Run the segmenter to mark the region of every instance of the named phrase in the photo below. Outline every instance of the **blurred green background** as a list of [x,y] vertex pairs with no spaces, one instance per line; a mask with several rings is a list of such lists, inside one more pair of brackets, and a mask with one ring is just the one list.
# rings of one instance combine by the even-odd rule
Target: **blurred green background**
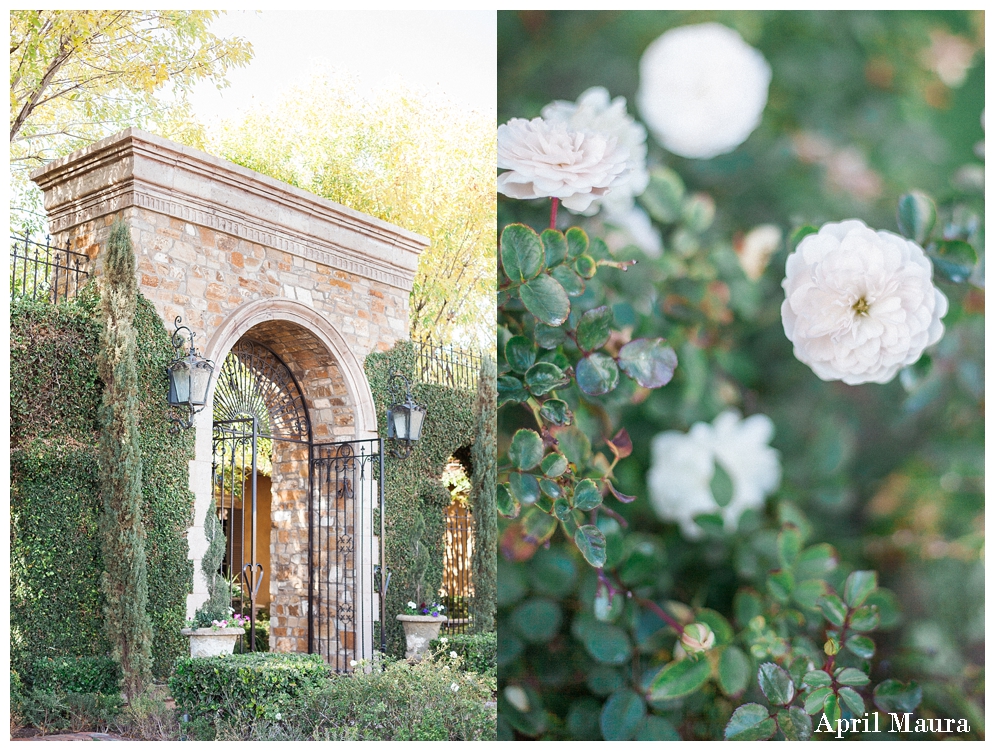
[[[610,242],[615,257],[639,259],[636,273],[604,269],[573,306],[581,310],[607,303],[633,336],[666,336],[681,362],[673,383],[651,393],[628,383],[605,397],[573,400],[578,424],[596,442],[606,415],[620,418],[632,437],[635,452],[616,469],[619,487],[639,500],[620,509],[656,574],[645,587],[649,595],[731,612],[733,592],[765,570],[776,501],[792,501],[813,525],[812,542],[829,542],[841,552],[841,572],[873,567],[900,602],[901,620],[879,638],[873,679],[917,680],[924,689],[923,716],[969,718],[974,738],[983,737],[984,675],[984,196],[983,192],[984,18],[981,11],[910,12],[625,12],[499,11],[498,121],[532,117],[554,98],[572,101],[595,84],[627,98],[633,116],[640,55],[663,31],[683,24],[718,21],[736,30],[765,56],[774,72],[762,123],[741,147],[711,160],[688,160],[667,153],[649,137],[649,166],[672,168],[689,192],[705,192],[716,201],[715,222],[702,229],[662,225],[664,252],[653,259],[634,246]],[[891,383],[856,386],[822,382],[794,357],[780,321],[784,264],[795,228],[857,217],[876,229],[895,231],[898,196],[914,188],[930,195],[940,209],[936,235],[967,240],[980,255],[968,282],[956,284],[935,275],[950,304],[944,339]],[[594,597],[594,573],[560,537],[547,549],[527,549],[506,534],[499,564],[499,675],[501,683],[527,689],[529,712],[504,712],[500,737],[601,738],[596,721],[603,702],[624,675],[586,656],[577,624]],[[683,430],[730,407],[772,417],[785,476],[764,517],[744,519],[738,534],[688,543],[673,524],[659,522],[645,498],[650,439],[662,430]],[[730,710],[720,698],[663,712],[682,738],[718,738]],[[776,224],[785,236],[759,280],[746,278],[735,252],[743,234],[762,222]],[[548,201],[512,202],[500,197],[499,227],[518,220],[539,229],[548,224]],[[508,407],[499,416],[503,442],[528,417]],[[571,217],[596,235],[598,222]]]

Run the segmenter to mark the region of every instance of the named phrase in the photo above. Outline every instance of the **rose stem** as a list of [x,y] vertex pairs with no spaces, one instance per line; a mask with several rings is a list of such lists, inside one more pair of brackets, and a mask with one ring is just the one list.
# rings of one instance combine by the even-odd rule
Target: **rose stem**
[[559,200],[557,197],[552,197],[550,229],[555,229],[557,213],[558,206]]

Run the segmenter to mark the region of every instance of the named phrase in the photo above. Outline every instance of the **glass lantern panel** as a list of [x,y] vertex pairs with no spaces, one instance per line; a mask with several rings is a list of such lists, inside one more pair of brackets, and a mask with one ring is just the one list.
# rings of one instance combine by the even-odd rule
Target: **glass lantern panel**
[[194,364],[190,370],[190,404],[198,406],[203,406],[207,400],[207,394],[212,373],[212,369],[208,363],[202,361]]
[[171,383],[172,400],[169,402],[174,405],[180,405],[189,403],[191,374],[189,366],[186,362],[181,360],[173,363],[169,372]]
[[409,412],[407,408],[402,405],[398,405],[393,408],[392,413],[394,428],[394,436],[400,440],[408,440],[408,418]]
[[410,429],[409,438],[411,441],[415,441],[419,440],[426,411],[424,408],[417,407],[410,410]]

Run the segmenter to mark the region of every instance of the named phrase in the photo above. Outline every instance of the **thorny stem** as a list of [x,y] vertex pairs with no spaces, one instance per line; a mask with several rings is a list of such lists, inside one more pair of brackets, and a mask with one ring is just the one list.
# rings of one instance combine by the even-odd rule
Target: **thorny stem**
[[556,225],[557,211],[559,203],[559,199],[555,197],[552,197],[551,210],[550,229],[555,229]]
[[684,628],[682,624],[663,610],[660,606],[648,599],[635,596],[632,591],[627,589],[618,582],[618,587],[608,578],[603,569],[598,569],[598,576],[599,580],[608,590],[610,598],[613,598],[615,594],[622,594],[628,599],[633,599],[636,603],[649,609],[653,612],[678,633],[679,635],[683,633]]

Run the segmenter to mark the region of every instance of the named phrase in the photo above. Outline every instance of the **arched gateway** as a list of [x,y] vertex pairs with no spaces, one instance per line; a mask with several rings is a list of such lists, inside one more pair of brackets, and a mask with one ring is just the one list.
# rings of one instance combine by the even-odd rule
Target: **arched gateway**
[[124,220],[131,229],[140,286],[169,327],[178,315],[197,335],[206,356],[217,363],[220,371],[207,408],[195,418],[196,454],[190,465],[190,487],[196,498],[187,537],[196,577],[187,604],[188,616],[206,599],[206,583],[199,565],[206,546],[202,525],[209,507],[218,509],[229,538],[225,571],[241,586],[235,604],[249,612],[267,606],[271,616],[271,650],[320,652],[339,671],[373,650],[373,623],[379,615],[373,581],[380,554],[380,455],[373,399],[361,364],[369,351],[384,351],[408,334],[408,296],[424,238],[193,149],[131,129],[50,164],[31,175],[42,189],[55,241],[87,254],[100,274],[101,254],[114,220]]

